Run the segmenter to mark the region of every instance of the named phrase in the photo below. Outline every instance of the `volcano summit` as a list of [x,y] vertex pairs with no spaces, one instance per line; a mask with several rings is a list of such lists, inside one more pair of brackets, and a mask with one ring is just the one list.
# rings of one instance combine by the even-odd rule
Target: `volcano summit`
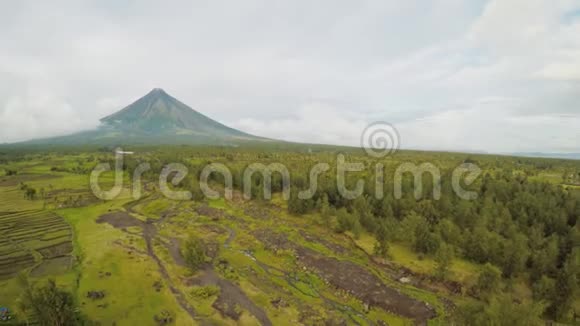
[[163,89],[155,88],[147,94],[121,110],[100,120],[101,124],[97,129],[79,132],[71,135],[28,141],[27,144],[91,144],[114,145],[141,144],[145,145],[168,144],[193,144],[226,145],[255,141],[265,142],[269,139],[251,135],[224,125],[200,113],[168,94]]

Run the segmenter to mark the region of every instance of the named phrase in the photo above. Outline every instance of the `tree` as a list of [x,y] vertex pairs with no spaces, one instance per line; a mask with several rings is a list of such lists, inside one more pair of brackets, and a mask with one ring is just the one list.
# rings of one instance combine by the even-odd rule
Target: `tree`
[[543,275],[553,275],[557,273],[557,262],[559,253],[558,238],[554,235],[547,239],[543,238],[537,238],[534,234],[534,237],[530,237],[530,245],[539,247],[534,250],[530,258],[530,274],[532,280],[538,280]]
[[383,200],[379,202],[379,205],[375,213],[376,216],[384,218],[389,218],[394,217],[394,214],[391,203],[392,201],[391,197],[387,196],[385,196]]
[[192,195],[191,199],[195,201],[201,201],[205,199],[205,195],[201,189],[200,182],[199,184],[199,179],[197,179],[193,177],[198,175],[197,171],[194,171],[185,183],[187,185],[189,185],[188,189],[191,193]]
[[68,292],[58,288],[54,280],[50,279],[45,286],[34,287],[23,273],[19,278],[19,282],[22,287],[22,294],[19,300],[19,311],[24,314],[30,311],[37,318],[37,322],[42,326],[57,326],[82,325],[82,318],[78,315],[76,306],[72,294]]
[[484,263],[489,262],[492,250],[491,235],[489,231],[483,226],[477,226],[468,238],[466,245],[466,256],[471,259],[475,261],[480,263]]
[[438,225],[437,224],[437,229],[443,241],[447,243],[456,247],[462,247],[464,241],[462,233],[463,233],[461,229],[449,219],[442,219]]
[[356,198],[353,204],[355,214],[357,218],[360,223],[366,230],[371,231],[375,229],[376,225],[374,217],[372,214],[371,208],[367,199],[363,196],[359,196],[361,197]]
[[30,200],[34,200],[36,196],[36,189],[26,186],[24,190],[25,192],[24,197],[25,195],[25,198]]
[[355,218],[352,224],[352,231],[355,238],[356,239],[360,239],[361,234],[363,230],[363,228],[361,224],[357,218],[355,216]]
[[337,211],[337,222],[336,231],[340,233],[342,233],[351,229],[353,225],[352,224],[352,217],[344,207]]
[[300,215],[305,214],[308,210],[308,200],[299,198],[297,190],[292,190],[290,194],[290,197],[288,201],[288,212],[292,214]]
[[376,231],[376,238],[377,242],[375,243],[374,250],[374,254],[376,255],[384,258],[388,256],[389,247],[388,240],[388,230],[385,222],[380,222],[378,227]]
[[488,303],[474,303],[461,306],[456,314],[455,318],[458,325],[489,326],[487,325],[504,326],[538,326],[545,325],[545,321],[541,318],[544,307],[541,303],[516,303],[510,294],[502,294],[500,295],[491,297]]
[[536,281],[533,285],[533,296],[535,301],[543,301],[548,302],[554,299],[555,294],[554,289],[555,291],[555,280],[547,276],[543,275],[540,280]]
[[205,250],[205,246],[202,240],[195,236],[191,235],[188,240],[187,240],[183,249],[182,254],[187,264],[193,272],[197,271],[206,260]]
[[436,264],[436,269],[435,273],[438,278],[442,279],[446,278],[454,257],[454,251],[452,246],[444,242],[442,242],[437,252],[435,258]]
[[330,208],[327,194],[324,194],[320,205],[321,217],[322,222],[326,227],[330,227],[330,214]]
[[569,171],[565,171],[562,176],[563,183],[570,183],[572,178],[575,176],[575,172],[574,174]]
[[415,235],[418,225],[426,223],[426,220],[414,212],[412,212],[405,216],[400,225],[400,232],[396,236],[397,240],[404,241],[414,245],[415,242]]
[[414,246],[416,251],[420,253],[428,254],[432,254],[436,253],[439,248],[440,243],[440,239],[438,235],[434,233],[429,230],[429,226],[425,223],[422,223],[416,226],[415,233],[415,242]]
[[527,238],[521,234],[517,234],[514,240],[504,242],[503,250],[502,269],[503,273],[506,277],[510,277],[515,276],[524,270],[526,261],[527,261],[529,255],[529,251],[527,243]]
[[476,288],[480,295],[488,296],[488,295],[492,294],[498,290],[501,284],[501,273],[499,269],[487,262],[483,267],[477,281]]
[[577,273],[571,259],[570,259],[559,272],[556,279],[553,299],[551,300],[551,304],[547,311],[549,315],[556,319],[563,319],[571,310],[575,300],[578,289],[578,284]]

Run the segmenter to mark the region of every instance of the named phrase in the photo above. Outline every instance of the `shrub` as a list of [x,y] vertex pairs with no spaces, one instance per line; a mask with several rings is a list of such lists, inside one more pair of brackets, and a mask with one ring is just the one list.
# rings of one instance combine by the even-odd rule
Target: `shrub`
[[206,299],[216,295],[219,295],[220,291],[220,288],[216,286],[204,286],[200,287],[195,287],[191,292],[191,296],[195,298],[204,299]]
[[187,264],[191,270],[196,271],[200,268],[203,263],[205,263],[206,258],[205,251],[205,246],[202,240],[197,237],[192,235],[186,242],[184,247],[182,251],[182,254]]

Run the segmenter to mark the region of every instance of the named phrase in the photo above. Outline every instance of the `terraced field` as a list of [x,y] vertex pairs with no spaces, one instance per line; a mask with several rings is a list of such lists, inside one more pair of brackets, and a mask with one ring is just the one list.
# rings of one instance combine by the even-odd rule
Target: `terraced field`
[[32,201],[25,199],[22,191],[15,186],[13,187],[0,187],[0,207],[3,212],[11,212],[13,213],[23,211],[24,209],[28,210],[32,209],[37,210],[42,209],[43,205],[43,200],[38,200]]
[[8,278],[13,276],[24,269],[44,264],[48,261],[57,259],[61,262],[65,261],[61,257],[68,257],[72,251],[72,232],[70,227],[61,216],[48,211],[33,210],[18,212],[6,212],[0,213],[0,278]]

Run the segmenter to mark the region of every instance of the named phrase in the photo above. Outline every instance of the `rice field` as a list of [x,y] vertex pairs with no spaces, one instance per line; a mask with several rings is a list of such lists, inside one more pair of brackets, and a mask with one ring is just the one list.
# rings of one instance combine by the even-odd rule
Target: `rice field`
[[9,212],[14,213],[22,211],[25,209],[28,210],[38,210],[42,209],[44,204],[42,200],[35,200],[33,201],[25,199],[24,196],[23,191],[16,187],[0,187],[0,210],[4,212]]
[[62,217],[49,211],[34,210],[17,212],[6,212],[0,213],[0,278],[8,278],[25,269],[33,267],[45,261],[70,255],[72,251],[72,230]]

